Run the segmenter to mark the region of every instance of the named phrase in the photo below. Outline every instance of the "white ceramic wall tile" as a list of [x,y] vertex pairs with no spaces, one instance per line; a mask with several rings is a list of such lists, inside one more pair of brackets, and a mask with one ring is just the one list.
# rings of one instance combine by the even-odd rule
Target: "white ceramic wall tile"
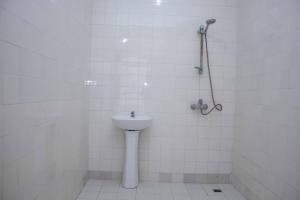
[[237,82],[238,88],[236,102],[236,125],[233,162],[233,182],[248,199],[284,199],[293,200],[300,199],[299,185],[300,181],[300,159],[296,152],[300,151],[299,100],[300,94],[299,81],[299,52],[299,22],[298,24],[300,2],[295,0],[281,1],[267,1],[240,1],[238,12],[239,19],[238,24],[238,59]]
[[[124,137],[121,130],[114,127],[111,122],[111,115],[119,113],[128,113],[133,109],[138,114],[146,113],[154,117],[153,124],[150,129],[143,131],[140,139],[139,160],[142,179],[147,179],[152,173],[166,172],[177,174],[190,173],[231,173],[231,143],[233,137],[234,115],[236,40],[236,6],[234,1],[223,0],[219,1],[161,1],[123,2],[103,0],[94,0],[93,8],[91,58],[91,68],[90,79],[97,81],[98,85],[90,90],[90,170],[108,171],[121,169],[124,149]],[[197,33],[198,27],[211,17],[215,17],[217,21],[209,30],[208,39],[215,91],[217,101],[224,104],[224,111],[220,113],[216,112],[205,118],[188,107],[201,96],[211,105],[208,77],[206,68],[200,79],[193,67],[199,64],[199,37]]]
[[67,0],[59,1],[41,1],[31,0],[27,1],[14,0],[10,1],[0,1],[0,110],[0,200],[41,199],[72,200],[76,198],[83,184],[87,170],[88,156],[87,101],[82,83],[87,77],[89,69],[90,29],[89,29],[91,10],[90,1],[83,0],[71,1]]

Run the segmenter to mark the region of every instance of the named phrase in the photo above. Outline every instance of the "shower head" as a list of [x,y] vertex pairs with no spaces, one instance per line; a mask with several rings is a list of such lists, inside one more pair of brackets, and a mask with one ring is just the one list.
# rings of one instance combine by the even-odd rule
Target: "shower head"
[[210,18],[212,19],[208,19],[206,22],[207,26],[206,24],[205,30],[205,34],[207,32],[209,25],[215,23],[216,21],[216,19]]
[[212,24],[216,22],[216,19],[211,18],[213,19],[208,19],[206,22],[207,26],[208,25]]

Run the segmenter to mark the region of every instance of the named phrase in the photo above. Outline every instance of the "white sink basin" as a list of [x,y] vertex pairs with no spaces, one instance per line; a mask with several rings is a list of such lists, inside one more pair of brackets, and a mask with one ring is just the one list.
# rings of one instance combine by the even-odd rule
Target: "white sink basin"
[[[152,121],[152,118],[148,116],[142,115],[140,115],[133,117],[126,115],[116,115],[112,117],[113,123],[119,128],[124,130],[126,143],[125,158],[122,183],[123,187],[129,189],[136,188],[138,184],[138,164],[137,160],[138,156],[138,145],[139,135],[140,131],[150,126]],[[130,113],[133,114],[134,116],[134,113]]]
[[140,115],[133,117],[132,117],[125,115],[116,115],[112,117],[112,119],[115,125],[119,128],[125,130],[134,130],[139,131],[149,127],[151,125],[152,119],[151,117],[144,115]]

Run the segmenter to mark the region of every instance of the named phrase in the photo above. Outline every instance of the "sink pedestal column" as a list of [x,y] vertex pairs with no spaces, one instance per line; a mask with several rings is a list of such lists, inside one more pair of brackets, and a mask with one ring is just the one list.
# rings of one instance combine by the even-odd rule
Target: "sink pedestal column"
[[123,176],[122,184],[124,188],[133,189],[131,188],[136,188],[138,184],[138,164],[137,160],[138,156],[138,145],[139,135],[139,131],[125,131],[126,143],[125,163],[124,165]]

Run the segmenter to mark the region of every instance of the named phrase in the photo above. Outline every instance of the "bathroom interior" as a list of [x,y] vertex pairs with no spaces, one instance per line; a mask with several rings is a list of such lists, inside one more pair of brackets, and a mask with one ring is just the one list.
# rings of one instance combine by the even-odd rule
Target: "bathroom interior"
[[300,200],[300,0],[90,0],[0,0],[0,200]]

